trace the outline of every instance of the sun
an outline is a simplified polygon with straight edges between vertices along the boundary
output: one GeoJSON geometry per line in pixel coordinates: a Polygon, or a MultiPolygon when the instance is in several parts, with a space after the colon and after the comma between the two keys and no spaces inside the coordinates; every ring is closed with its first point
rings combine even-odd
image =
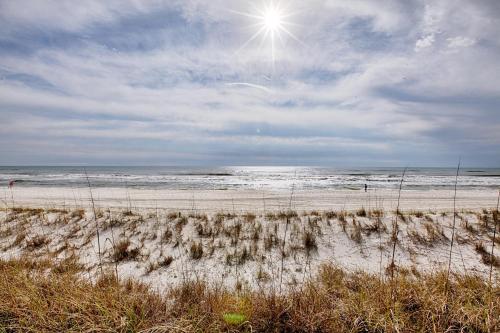
{"type": "Polygon", "coordinates": [[[276,8],[270,7],[266,9],[262,18],[262,22],[268,31],[271,32],[276,31],[281,28],[283,21],[282,23],[282,18],[283,14],[276,8]]]}
{"type": "Polygon", "coordinates": [[[260,44],[261,48],[266,42],[270,49],[273,68],[277,57],[277,41],[281,41],[281,45],[284,45],[285,38],[291,38],[303,44],[291,31],[291,26],[297,26],[297,25],[287,20],[295,14],[290,12],[288,7],[285,8],[280,2],[271,0],[264,3],[261,8],[255,8],[254,13],[247,13],[235,11],[230,11],[232,12],[252,19],[255,22],[250,26],[256,29],[256,32],[242,45],[238,51],[239,52],[256,40],[260,38],[260,44]]]}

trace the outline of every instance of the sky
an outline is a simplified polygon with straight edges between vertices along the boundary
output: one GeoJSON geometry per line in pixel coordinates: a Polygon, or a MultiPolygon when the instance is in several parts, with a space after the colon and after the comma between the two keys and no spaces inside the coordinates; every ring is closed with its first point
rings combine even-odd
{"type": "Polygon", "coordinates": [[[306,1],[172,0],[165,1],[113,0],[38,0],[0,0],[0,165],[318,165],[343,166],[454,166],[460,158],[468,166],[500,167],[500,0],[310,0],[306,1]],[[273,46],[270,35],[257,34],[266,21],[256,16],[269,7],[277,8],[282,21],[273,46]]]}

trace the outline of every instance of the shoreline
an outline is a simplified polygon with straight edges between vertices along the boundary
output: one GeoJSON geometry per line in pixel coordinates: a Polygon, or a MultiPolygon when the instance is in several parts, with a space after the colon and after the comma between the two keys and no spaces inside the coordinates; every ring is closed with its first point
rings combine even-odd
{"type": "MultiPolygon", "coordinates": [[[[397,205],[398,189],[371,189],[367,192],[359,190],[297,190],[293,191],[247,190],[169,190],[122,188],[99,188],[92,188],[95,204],[104,209],[113,208],[154,209],[158,208],[175,210],[212,212],[221,211],[253,212],[276,211],[291,208],[298,211],[309,210],[354,210],[362,208],[368,209],[395,210],[397,205]]],[[[88,208],[90,204],[90,193],[88,188],[24,187],[16,187],[11,191],[4,187],[2,202],[2,207],[23,206],[27,207],[80,208],[88,208]]],[[[415,190],[403,188],[401,192],[400,210],[453,210],[454,190],[415,190]]],[[[456,210],[492,209],[496,207],[499,193],[497,189],[458,189],[456,199],[456,210]]]]}

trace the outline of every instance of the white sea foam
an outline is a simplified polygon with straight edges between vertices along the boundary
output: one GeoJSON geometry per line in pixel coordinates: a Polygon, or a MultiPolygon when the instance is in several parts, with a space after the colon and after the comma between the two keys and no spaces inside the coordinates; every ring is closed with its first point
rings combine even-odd
{"type": "MultiPolygon", "coordinates": [[[[174,189],[262,189],[287,190],[293,187],[297,189],[346,189],[363,188],[366,183],[369,188],[391,189],[398,187],[403,169],[397,168],[373,169],[342,169],[318,167],[165,167],[85,167],[93,187],[128,187],[174,189]]],[[[17,186],[82,187],[87,185],[84,167],[0,167],[0,183],[7,185],[10,180],[17,180],[17,186]]],[[[455,169],[415,168],[407,171],[404,181],[406,187],[420,190],[446,188],[455,186],[455,169]]],[[[462,188],[483,188],[500,187],[500,169],[462,169],[457,185],[462,188]]]]}

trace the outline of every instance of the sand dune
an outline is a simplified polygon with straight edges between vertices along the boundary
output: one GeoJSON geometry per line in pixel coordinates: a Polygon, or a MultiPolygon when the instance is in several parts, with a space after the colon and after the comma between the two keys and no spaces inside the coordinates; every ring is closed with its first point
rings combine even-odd
{"type": "MultiPolygon", "coordinates": [[[[83,270],[96,277],[99,272],[99,248],[104,269],[114,271],[123,277],[132,277],[160,289],[179,284],[187,279],[200,279],[232,288],[239,284],[252,289],[265,287],[276,288],[282,279],[284,286],[300,285],[307,277],[314,275],[322,264],[332,263],[350,271],[360,270],[385,276],[391,262],[394,230],[398,230],[395,257],[395,263],[399,269],[421,271],[439,270],[447,267],[454,214],[443,211],[413,210],[397,216],[394,212],[378,210],[285,212],[249,213],[205,213],[200,211],[185,213],[162,209],[138,212],[123,210],[97,208],[97,225],[92,210],[77,209],[71,210],[17,208],[0,212],[2,245],[0,257],[7,259],[25,256],[61,260],[73,258],[83,265],[83,270]]],[[[490,209],[479,211],[461,211],[456,218],[455,244],[452,253],[452,270],[462,273],[470,273],[487,276],[489,271],[489,253],[492,243],[495,215],[490,209]]],[[[495,265],[499,264],[500,246],[495,249],[495,265]]]]}

